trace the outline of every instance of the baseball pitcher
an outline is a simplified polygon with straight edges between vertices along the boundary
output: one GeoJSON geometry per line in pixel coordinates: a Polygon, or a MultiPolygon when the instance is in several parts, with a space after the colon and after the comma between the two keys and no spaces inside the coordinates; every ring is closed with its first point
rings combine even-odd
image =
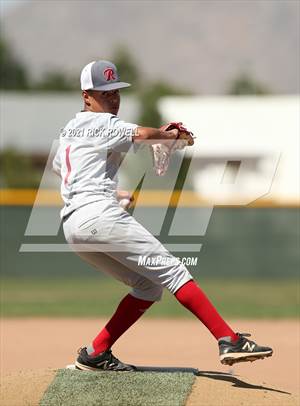
{"type": "Polygon", "coordinates": [[[80,349],[75,365],[80,370],[101,370],[134,371],[136,367],[122,362],[112,354],[111,347],[127,329],[135,323],[153,303],[160,300],[164,288],[169,290],[180,303],[191,312],[207,327],[218,343],[220,360],[223,364],[231,365],[238,362],[255,360],[271,356],[273,352],[271,348],[258,345],[247,338],[249,334],[237,333],[225,322],[193,278],[186,267],[177,259],[148,231],[125,210],[132,200],[127,192],[117,192],[117,173],[123,153],[146,142],[153,151],[157,175],[164,174],[168,165],[170,154],[176,149],[187,147],[193,144],[192,134],[179,123],[170,123],[160,129],[144,127],[135,124],[122,121],[118,116],[120,101],[120,89],[131,85],[121,82],[115,65],[108,61],[102,60],[92,62],[85,66],[81,73],[81,85],[84,107],[64,128],[60,135],[60,144],[53,162],[53,169],[61,178],[61,193],[64,203],[61,215],[65,237],[73,250],[87,263],[121,281],[131,287],[131,291],[121,301],[112,317],[90,344],[80,349]],[[137,262],[140,255],[153,259],[141,265],[137,262]],[[161,264],[156,261],[156,257],[164,258],[161,264]]]}

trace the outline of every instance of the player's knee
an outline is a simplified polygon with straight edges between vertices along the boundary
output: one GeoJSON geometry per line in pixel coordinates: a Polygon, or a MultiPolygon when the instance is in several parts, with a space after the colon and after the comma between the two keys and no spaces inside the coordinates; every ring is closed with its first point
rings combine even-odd
{"type": "Polygon", "coordinates": [[[174,294],[178,289],[188,281],[193,279],[192,275],[190,273],[184,265],[180,263],[177,266],[173,267],[171,271],[167,272],[167,273],[163,279],[162,283],[164,287],[170,291],[170,293],[174,294]]]}

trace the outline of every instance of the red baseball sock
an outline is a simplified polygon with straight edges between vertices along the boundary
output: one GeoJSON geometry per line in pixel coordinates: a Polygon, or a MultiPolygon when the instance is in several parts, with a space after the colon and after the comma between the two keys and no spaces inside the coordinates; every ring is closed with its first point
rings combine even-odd
{"type": "Polygon", "coordinates": [[[192,280],[182,286],[175,294],[176,299],[196,316],[209,330],[213,334],[216,339],[227,336],[231,337],[234,342],[239,338],[227,324],[222,318],[209,300],[204,293],[196,283],[192,280]]]}
{"type": "Polygon", "coordinates": [[[94,352],[89,355],[97,355],[102,352],[110,348],[113,344],[129,327],[133,325],[154,302],[140,299],[133,297],[130,293],[122,299],[116,311],[110,320],[103,329],[93,341],[94,352]]]}

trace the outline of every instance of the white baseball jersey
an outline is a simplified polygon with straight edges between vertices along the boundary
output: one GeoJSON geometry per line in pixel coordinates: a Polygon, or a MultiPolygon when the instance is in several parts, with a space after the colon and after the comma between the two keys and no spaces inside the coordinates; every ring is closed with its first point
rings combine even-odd
{"type": "Polygon", "coordinates": [[[109,113],[83,112],[79,112],[65,127],[60,135],[60,144],[53,162],[53,170],[62,178],[61,187],[61,194],[65,204],[61,212],[61,218],[69,214],[76,209],[89,203],[109,198],[110,197],[116,197],[117,177],[117,172],[120,162],[121,156],[121,152],[128,151],[133,142],[132,136],[138,125],[124,122],[116,116],[109,113]]]}

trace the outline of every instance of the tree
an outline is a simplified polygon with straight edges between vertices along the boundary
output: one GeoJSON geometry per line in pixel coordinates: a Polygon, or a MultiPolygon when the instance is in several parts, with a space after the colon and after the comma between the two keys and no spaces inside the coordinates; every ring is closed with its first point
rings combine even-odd
{"type": "Polygon", "coordinates": [[[31,157],[27,155],[21,153],[12,148],[8,148],[0,152],[0,171],[1,175],[0,180],[0,187],[17,188],[38,188],[42,174],[41,170],[34,167],[31,157]]]}
{"type": "Polygon", "coordinates": [[[25,67],[13,54],[7,43],[1,35],[0,37],[0,89],[13,90],[24,90],[28,88],[28,75],[25,67]]]}
{"type": "Polygon", "coordinates": [[[130,53],[127,48],[119,44],[115,49],[113,53],[112,59],[113,63],[117,66],[118,71],[121,81],[127,82],[131,84],[132,82],[133,87],[127,90],[136,91],[140,84],[140,74],[138,66],[134,59],[130,53]]]}
{"type": "Polygon", "coordinates": [[[159,81],[157,82],[151,83],[144,88],[140,93],[139,100],[141,108],[140,113],[138,120],[139,125],[155,127],[156,128],[162,126],[162,118],[159,112],[157,104],[160,98],[162,97],[174,95],[190,95],[191,92],[179,89],[167,83],[168,82],[159,81]]]}
{"type": "Polygon", "coordinates": [[[34,90],[45,91],[65,91],[78,90],[78,79],[74,80],[62,72],[60,71],[51,71],[45,73],[42,79],[33,86],[34,90]]]}
{"type": "Polygon", "coordinates": [[[270,94],[270,92],[268,88],[264,85],[256,81],[247,74],[245,73],[244,73],[240,75],[235,79],[234,79],[229,87],[229,92],[227,92],[231,95],[263,95],[270,94]]]}

